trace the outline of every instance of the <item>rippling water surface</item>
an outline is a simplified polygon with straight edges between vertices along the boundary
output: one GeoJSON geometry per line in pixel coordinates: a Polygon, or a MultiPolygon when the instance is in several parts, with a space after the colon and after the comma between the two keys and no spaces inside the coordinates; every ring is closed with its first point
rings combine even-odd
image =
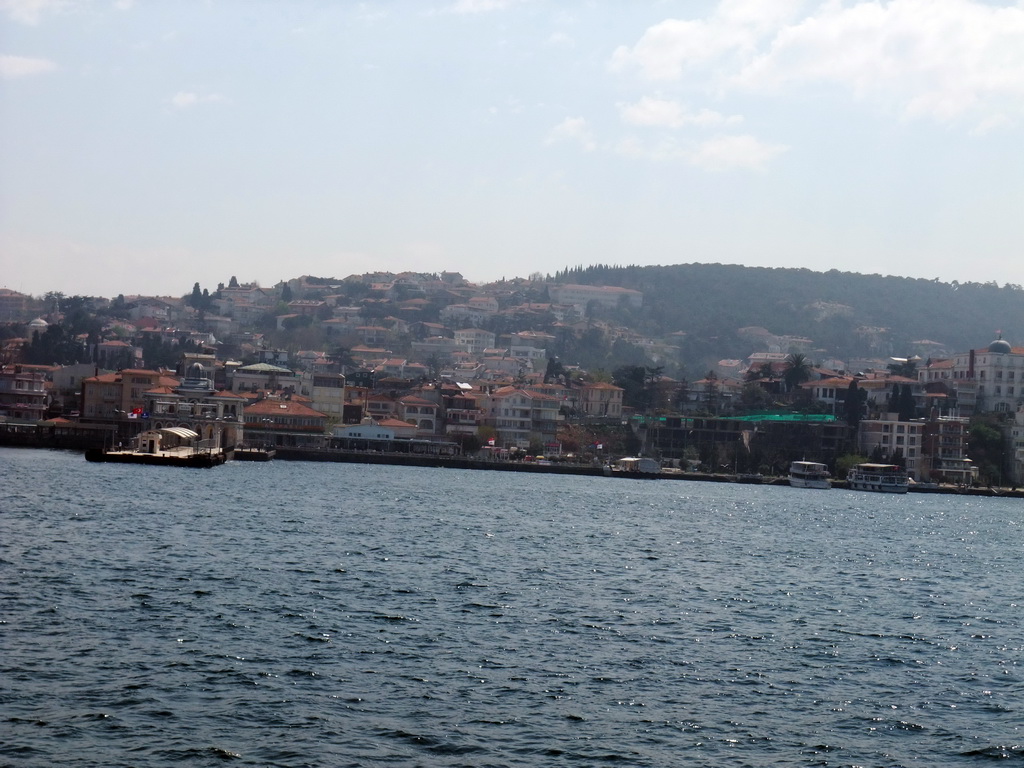
{"type": "Polygon", "coordinates": [[[197,470],[89,464],[74,454],[0,448],[0,765],[161,766],[181,765],[328,766],[964,766],[1024,760],[1023,502],[1011,500],[799,490],[772,487],[281,462],[197,470]]]}

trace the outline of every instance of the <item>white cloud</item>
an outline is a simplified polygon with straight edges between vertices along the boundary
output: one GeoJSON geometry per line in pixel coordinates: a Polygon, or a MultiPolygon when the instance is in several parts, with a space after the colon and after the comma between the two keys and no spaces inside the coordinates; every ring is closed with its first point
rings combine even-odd
{"type": "Polygon", "coordinates": [[[214,94],[200,95],[193,92],[188,92],[180,91],[168,101],[175,109],[187,109],[203,103],[216,103],[224,101],[223,97],[218,94],[214,94]]]}
{"type": "Polygon", "coordinates": [[[67,0],[0,0],[0,9],[7,13],[12,20],[25,24],[37,25],[45,14],[60,10],[69,4],[67,0]]]}
{"type": "Polygon", "coordinates": [[[671,139],[663,139],[656,143],[647,143],[635,137],[628,137],[619,142],[615,149],[619,154],[655,162],[670,162],[681,163],[711,171],[748,170],[763,170],[772,159],[789,150],[786,146],[769,144],[748,135],[720,135],[701,142],[681,143],[671,139]]]}
{"type": "Polygon", "coordinates": [[[894,0],[884,7],[862,5],[847,9],[833,8],[796,26],[782,31],[769,51],[753,61],[737,78],[738,84],[751,88],[776,88],[811,82],[826,82],[851,89],[859,98],[895,101],[907,118],[928,117],[945,122],[972,112],[984,123],[1003,110],[1024,113],[1024,8],[995,7],[970,0],[894,0]]]}
{"type": "Polygon", "coordinates": [[[687,153],[687,160],[692,164],[709,170],[762,169],[773,159],[787,150],[785,146],[768,144],[748,135],[723,135],[705,141],[687,153]]]}
{"type": "Polygon", "coordinates": [[[54,62],[45,59],[6,55],[0,55],[0,78],[9,79],[45,73],[56,70],[57,66],[54,62]]]}
{"type": "Polygon", "coordinates": [[[674,80],[691,70],[720,63],[721,58],[754,54],[760,42],[786,23],[796,18],[805,0],[722,0],[713,15],[707,19],[688,20],[668,19],[649,28],[634,47],[621,46],[613,54],[611,66],[616,72],[638,67],[644,77],[654,80],[674,80]]]}
{"type": "Polygon", "coordinates": [[[550,144],[561,141],[573,141],[579,143],[585,151],[593,151],[597,148],[597,144],[590,131],[587,121],[581,117],[576,117],[565,119],[550,131],[545,143],[550,144]]]}
{"type": "Polygon", "coordinates": [[[526,0],[456,0],[447,10],[452,13],[465,14],[473,14],[504,10],[525,1],[526,0]]]}
{"type": "Polygon", "coordinates": [[[635,45],[616,49],[609,65],[618,72],[636,71],[648,80],[681,81],[698,71],[719,89],[768,93],[810,85],[832,86],[849,91],[858,98],[892,108],[908,119],[923,117],[943,122],[969,115],[985,131],[1024,114],[1024,3],[1001,5],[980,0],[890,0],[886,2],[818,1],[800,18],[808,3],[723,0],[709,18],[692,20],[668,19],[649,28],[635,45]]]}
{"type": "Polygon", "coordinates": [[[739,116],[725,116],[715,111],[704,108],[695,112],[687,110],[683,105],[675,101],[650,97],[644,97],[634,104],[617,104],[623,122],[637,126],[679,128],[690,126],[706,127],[740,123],[743,119],[739,116]]]}

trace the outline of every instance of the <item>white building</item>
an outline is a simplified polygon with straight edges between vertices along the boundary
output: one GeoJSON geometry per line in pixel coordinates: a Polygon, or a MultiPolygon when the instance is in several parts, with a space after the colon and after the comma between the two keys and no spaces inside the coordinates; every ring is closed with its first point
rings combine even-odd
{"type": "Polygon", "coordinates": [[[623,303],[636,309],[643,306],[643,293],[635,290],[611,286],[596,286],[588,285],[569,284],[549,288],[549,294],[556,303],[565,304],[584,309],[591,301],[605,307],[614,308],[623,303]]]}
{"type": "Polygon", "coordinates": [[[303,393],[311,398],[310,407],[327,415],[330,421],[338,421],[342,419],[344,409],[346,380],[344,374],[318,371],[314,366],[314,370],[303,375],[303,393]]]}
{"type": "Polygon", "coordinates": [[[479,327],[489,320],[495,313],[485,308],[464,304],[452,304],[440,310],[438,319],[447,327],[473,326],[479,327]]]}
{"type": "Polygon", "coordinates": [[[290,369],[265,363],[258,363],[251,365],[240,367],[234,370],[231,379],[231,392],[266,390],[274,390],[291,388],[296,392],[301,391],[301,377],[290,369]]]}
{"type": "Polygon", "coordinates": [[[558,425],[562,418],[559,412],[561,402],[554,397],[511,386],[498,389],[484,399],[486,422],[497,431],[497,446],[528,448],[532,438],[546,444],[556,439],[558,425]]]}
{"type": "Polygon", "coordinates": [[[478,328],[467,328],[455,331],[455,340],[457,344],[468,352],[473,355],[479,355],[483,354],[484,350],[495,346],[496,341],[496,337],[494,333],[478,328]]]}
{"type": "Polygon", "coordinates": [[[953,356],[948,382],[951,387],[956,390],[961,415],[969,416],[977,412],[988,412],[1015,413],[1024,403],[1024,348],[1014,347],[1002,338],[997,338],[985,348],[972,350],[953,356]]]}
{"type": "Polygon", "coordinates": [[[896,414],[888,414],[883,419],[861,420],[859,430],[859,449],[862,454],[869,455],[877,448],[881,448],[889,459],[897,452],[904,456],[906,469],[913,479],[921,480],[920,471],[925,423],[921,421],[898,421],[896,414]]]}

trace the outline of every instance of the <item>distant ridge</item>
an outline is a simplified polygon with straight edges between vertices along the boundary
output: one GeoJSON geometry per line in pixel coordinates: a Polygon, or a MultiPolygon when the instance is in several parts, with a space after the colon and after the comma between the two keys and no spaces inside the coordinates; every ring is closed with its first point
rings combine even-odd
{"type": "MultiPolygon", "coordinates": [[[[707,354],[742,357],[750,352],[750,343],[737,337],[737,329],[759,325],[774,334],[808,337],[821,355],[845,359],[918,352],[914,346],[948,353],[986,346],[1000,332],[1014,346],[1024,346],[1024,287],[1011,284],[951,282],[839,271],[816,272],[808,269],[754,267],[697,263],[666,266],[596,266],[563,270],[554,276],[557,282],[617,286],[643,291],[645,305],[630,318],[638,330],[649,335],[663,335],[682,330],[695,343],[707,338],[714,346],[707,354]]],[[[691,349],[686,358],[701,358],[698,349],[691,349]]]]}

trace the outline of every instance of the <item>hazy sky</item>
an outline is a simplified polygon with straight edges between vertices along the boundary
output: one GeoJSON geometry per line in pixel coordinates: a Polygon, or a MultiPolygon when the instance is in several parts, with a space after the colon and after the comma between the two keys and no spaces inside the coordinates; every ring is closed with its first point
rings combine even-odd
{"type": "Polygon", "coordinates": [[[890,274],[947,280],[1024,283],[1024,0],[719,0],[460,0],[372,2],[216,0],[0,0],[0,286],[36,294],[51,290],[82,294],[187,293],[196,280],[211,290],[232,276],[265,285],[304,274],[340,277],[374,270],[459,271],[474,281],[552,272],[567,265],[715,262],[890,274]]]}

